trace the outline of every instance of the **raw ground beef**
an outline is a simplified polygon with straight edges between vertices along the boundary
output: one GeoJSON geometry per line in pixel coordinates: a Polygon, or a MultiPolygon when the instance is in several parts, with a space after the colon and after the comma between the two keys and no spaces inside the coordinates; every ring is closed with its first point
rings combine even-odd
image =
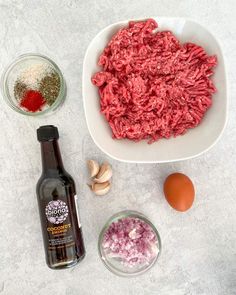
{"type": "Polygon", "coordinates": [[[102,71],[95,73],[91,80],[99,89],[101,111],[112,129],[114,139],[120,139],[125,138],[137,141],[145,139],[150,143],[159,139],[184,134],[188,129],[196,127],[201,121],[205,113],[212,103],[212,94],[217,90],[210,78],[217,63],[217,56],[209,56],[201,46],[191,43],[182,43],[169,31],[157,31],[158,24],[152,18],[146,21],[130,22],[127,28],[120,29],[112,38],[100,56],[98,64],[102,67],[102,71]]]}

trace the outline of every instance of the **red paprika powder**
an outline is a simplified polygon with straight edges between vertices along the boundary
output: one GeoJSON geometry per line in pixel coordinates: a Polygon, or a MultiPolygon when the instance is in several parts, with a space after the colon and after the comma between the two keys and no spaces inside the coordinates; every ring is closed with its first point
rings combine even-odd
{"type": "Polygon", "coordinates": [[[23,97],[20,103],[20,106],[26,109],[31,112],[35,112],[39,111],[43,107],[46,102],[42,95],[39,91],[31,90],[29,90],[25,92],[23,97]]]}

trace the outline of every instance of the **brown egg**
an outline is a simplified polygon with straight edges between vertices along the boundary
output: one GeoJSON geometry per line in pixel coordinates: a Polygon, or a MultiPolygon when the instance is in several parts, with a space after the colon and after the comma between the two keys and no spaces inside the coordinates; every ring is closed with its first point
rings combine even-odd
{"type": "Polygon", "coordinates": [[[164,185],[164,193],[167,201],[170,205],[172,207],[176,210],[179,211],[185,211],[189,209],[192,205],[194,200],[195,192],[193,184],[190,178],[185,175],[181,173],[176,173],[169,175],[166,179],[164,185]]]}

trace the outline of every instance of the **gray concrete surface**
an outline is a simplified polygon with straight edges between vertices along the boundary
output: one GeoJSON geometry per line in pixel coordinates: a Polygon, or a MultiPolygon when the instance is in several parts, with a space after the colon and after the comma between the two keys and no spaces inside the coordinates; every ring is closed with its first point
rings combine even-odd
{"type": "Polygon", "coordinates": [[[20,54],[28,52],[39,52],[52,58],[61,68],[68,84],[68,95],[63,107],[53,115],[41,118],[32,118],[21,116],[14,112],[0,98],[0,271],[0,295],[30,294],[47,295],[173,295],[236,295],[236,126],[235,122],[236,104],[236,38],[235,34],[236,18],[235,2],[230,0],[168,1],[151,0],[141,1],[93,1],[57,0],[13,1],[1,0],[0,5],[0,70],[1,74],[7,64],[20,54]],[[230,102],[227,127],[219,143],[207,153],[198,158],[173,164],[149,165],[125,164],[109,159],[94,144],[87,129],[83,109],[81,93],[81,81],[83,57],[90,40],[105,26],[120,20],[153,15],[190,17],[200,22],[213,32],[221,42],[226,59],[230,102]],[[60,144],[65,165],[76,181],[80,203],[80,209],[87,252],[86,259],[79,265],[69,270],[55,271],[48,269],[44,261],[44,254],[35,191],[35,185],[41,172],[40,148],[36,138],[36,128],[43,124],[54,124],[58,126],[61,134],[60,144]],[[102,265],[97,252],[97,242],[99,231],[111,214],[123,209],[134,209],[143,212],[152,220],[159,230],[163,244],[163,252],[157,265],[149,272],[137,278],[127,279],[114,276],[102,265]],[[195,184],[197,193],[193,208],[185,214],[177,213],[169,207],[162,194],[162,183],[165,176],[174,171],[181,171],[190,176],[195,184]],[[114,169],[113,187],[109,195],[103,198],[97,198],[90,193],[86,184],[87,176],[85,163],[88,158],[111,161],[114,169]]]}

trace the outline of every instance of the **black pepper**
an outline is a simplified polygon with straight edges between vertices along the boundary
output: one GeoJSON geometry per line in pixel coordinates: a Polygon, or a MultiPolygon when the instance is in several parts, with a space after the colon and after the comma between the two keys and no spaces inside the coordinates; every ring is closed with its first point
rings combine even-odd
{"type": "Polygon", "coordinates": [[[21,100],[25,93],[27,89],[27,85],[18,80],[17,80],[14,86],[14,95],[17,100],[21,100]]]}

